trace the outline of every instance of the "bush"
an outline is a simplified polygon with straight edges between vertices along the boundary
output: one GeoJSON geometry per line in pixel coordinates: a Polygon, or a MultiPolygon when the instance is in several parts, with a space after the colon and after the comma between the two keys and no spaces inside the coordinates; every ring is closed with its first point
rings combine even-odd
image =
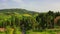
{"type": "Polygon", "coordinates": [[[22,34],[19,28],[15,28],[13,34],[22,34]]]}
{"type": "Polygon", "coordinates": [[[6,34],[13,34],[14,29],[13,28],[7,27],[6,30],[6,34]]]}

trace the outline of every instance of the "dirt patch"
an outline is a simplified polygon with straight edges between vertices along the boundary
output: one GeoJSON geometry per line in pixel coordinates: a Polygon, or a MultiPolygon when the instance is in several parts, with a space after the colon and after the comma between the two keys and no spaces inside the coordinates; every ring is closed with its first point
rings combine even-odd
{"type": "Polygon", "coordinates": [[[60,16],[59,16],[54,19],[54,23],[58,23],[57,22],[60,18],[60,16]]]}
{"type": "Polygon", "coordinates": [[[60,32],[55,33],[58,34],[60,34],[60,32]]]}
{"type": "Polygon", "coordinates": [[[0,32],[3,32],[7,30],[4,28],[0,28],[0,32]]]}

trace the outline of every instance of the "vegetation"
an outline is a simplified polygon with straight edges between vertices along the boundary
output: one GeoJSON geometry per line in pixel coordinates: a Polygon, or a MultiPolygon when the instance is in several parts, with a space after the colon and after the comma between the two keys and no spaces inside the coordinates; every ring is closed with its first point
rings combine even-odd
{"type": "MultiPolygon", "coordinates": [[[[51,33],[51,34],[55,34],[55,32],[54,31],[46,31],[46,29],[53,29],[56,28],[55,26],[60,26],[60,18],[58,16],[60,16],[60,12],[56,12],[55,14],[53,11],[50,11],[45,13],[32,12],[32,11],[29,11],[24,9],[4,9],[4,10],[0,10],[0,28],[5,28],[6,30],[3,32],[5,34],[6,33],[6,34],[19,34],[19,33],[22,34],[22,32],[28,34],[29,33],[29,34],[34,34],[36,32],[37,34],[40,34],[40,33],[43,34],[46,33],[46,34],[50,34],[51,33]],[[59,20],[54,19],[57,17],[59,18],[59,20]],[[56,20],[57,22],[55,23],[55,21],[54,20],[56,20]],[[32,31],[30,31],[31,29],[32,31]],[[37,32],[38,30],[39,32],[37,32]],[[49,32],[51,32],[49,33],[49,32]],[[30,31],[30,32],[29,31],[30,31]],[[45,31],[46,31],[46,32],[45,31]],[[26,32],[27,32],[27,33],[26,32]]],[[[2,33],[1,33],[2,34],[2,33]]]]}

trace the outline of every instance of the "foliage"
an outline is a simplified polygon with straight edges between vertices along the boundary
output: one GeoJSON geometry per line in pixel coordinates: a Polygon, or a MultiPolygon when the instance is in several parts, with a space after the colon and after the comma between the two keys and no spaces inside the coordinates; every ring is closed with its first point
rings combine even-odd
{"type": "MultiPolygon", "coordinates": [[[[53,28],[54,28],[55,22],[54,24],[54,19],[58,16],[60,16],[60,12],[58,12],[54,13],[53,11],[45,12],[47,13],[42,13],[34,12],[23,9],[3,9],[5,10],[0,10],[0,28],[6,28],[8,26],[11,28],[15,29],[15,27],[19,27],[19,31],[17,28],[15,32],[17,33],[17,30],[19,33],[21,29],[23,32],[23,30],[27,31],[32,29],[33,30],[40,30],[40,31],[45,29],[48,28],[46,29],[50,28],[48,29],[53,28]]],[[[8,28],[7,29],[10,33],[10,29],[8,28]]],[[[13,31],[12,29],[11,34],[13,31]]],[[[59,23],[60,21],[60,20],[58,21],[59,23]]],[[[58,22],[57,25],[59,25],[58,22]]]]}

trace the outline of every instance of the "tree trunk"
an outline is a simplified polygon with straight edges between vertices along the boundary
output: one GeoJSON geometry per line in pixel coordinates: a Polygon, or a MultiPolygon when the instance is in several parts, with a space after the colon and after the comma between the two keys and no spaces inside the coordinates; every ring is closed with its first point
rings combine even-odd
{"type": "Polygon", "coordinates": [[[25,27],[22,27],[22,34],[26,34],[26,30],[25,27]]]}

